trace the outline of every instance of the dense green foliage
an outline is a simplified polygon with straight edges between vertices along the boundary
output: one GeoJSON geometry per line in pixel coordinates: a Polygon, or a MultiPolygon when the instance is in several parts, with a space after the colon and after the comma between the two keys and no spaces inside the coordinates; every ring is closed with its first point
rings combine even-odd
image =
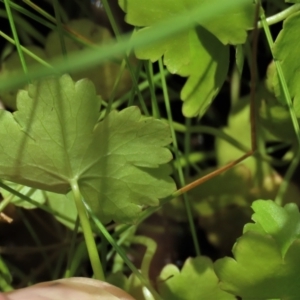
{"type": "MultiPolygon", "coordinates": [[[[80,19],[72,20],[72,9],[53,0],[54,19],[39,7],[33,14],[27,7],[5,0],[5,7],[0,12],[9,20],[13,41],[1,31],[1,36],[17,46],[15,51],[5,44],[0,77],[0,99],[4,108],[0,112],[0,180],[1,191],[0,212],[4,222],[21,219],[39,249],[42,244],[24,213],[27,209],[46,212],[54,217],[48,231],[55,229],[66,247],[55,260],[58,267],[51,266],[45,250],[40,251],[50,274],[41,276],[42,280],[88,275],[120,287],[138,300],[165,299],[191,300],[198,299],[298,299],[300,295],[298,282],[300,278],[300,216],[298,206],[300,193],[292,178],[300,159],[300,135],[298,121],[300,116],[299,61],[300,42],[298,37],[300,14],[300,1],[278,1],[166,0],[119,0],[119,6],[127,23],[132,25],[132,32],[122,34],[116,10],[109,1],[96,1],[103,9],[92,7],[105,13],[111,24],[109,29],[93,23],[87,5],[78,2],[80,19]],[[257,145],[254,154],[230,170],[196,187],[182,195],[180,188],[240,157],[250,150],[253,132],[257,145]],[[189,236],[179,228],[187,223],[195,251],[186,250],[187,255],[183,258],[177,253],[180,242],[170,242],[170,236],[189,236]],[[206,243],[219,250],[217,256],[204,250],[196,231],[197,225],[205,234],[206,243]],[[30,24],[32,19],[46,27],[49,33],[46,38],[30,24]],[[208,134],[214,135],[214,141],[204,145],[200,141],[208,134]],[[269,26],[282,21],[284,26],[271,33],[269,26]],[[263,66],[258,63],[263,52],[268,60],[263,66]],[[93,275],[85,264],[87,258],[92,266],[93,275]],[[152,269],[158,256],[157,270],[152,269]],[[199,145],[193,147],[193,138],[199,145]],[[254,113],[251,117],[251,100],[254,113]],[[138,250],[141,244],[145,252],[138,250]],[[234,257],[228,257],[230,249],[234,257]],[[17,211],[15,216],[9,209],[17,211]]],[[[24,270],[14,260],[10,261],[1,250],[18,243],[11,236],[9,241],[0,239],[0,291],[8,292],[24,281],[24,270]]],[[[0,222],[0,238],[9,230],[0,222]]],[[[27,281],[31,284],[40,280],[33,276],[27,281]]]]}

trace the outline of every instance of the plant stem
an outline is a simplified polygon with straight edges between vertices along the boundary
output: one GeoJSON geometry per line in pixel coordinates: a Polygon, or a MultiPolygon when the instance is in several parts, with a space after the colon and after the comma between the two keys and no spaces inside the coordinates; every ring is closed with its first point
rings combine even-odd
{"type": "Polygon", "coordinates": [[[162,300],[162,299],[155,289],[153,288],[149,282],[134,265],[128,258],[122,248],[121,248],[110,234],[103,225],[94,214],[87,204],[85,203],[86,208],[89,213],[95,224],[108,241],[122,258],[124,261],[134,274],[141,282],[149,290],[156,300],[162,300]]]}
{"type": "Polygon", "coordinates": [[[282,200],[283,196],[287,189],[289,183],[299,163],[300,159],[300,130],[299,125],[290,94],[283,72],[280,62],[275,58],[272,50],[274,45],[273,39],[265,17],[264,11],[261,9],[260,16],[263,28],[265,32],[267,39],[274,61],[278,75],[280,83],[282,87],[283,92],[286,103],[282,103],[287,105],[289,110],[290,115],[296,136],[298,147],[295,156],[290,165],[284,177],[284,179],[280,187],[276,197],[275,202],[280,205],[282,204],[282,200]]]}
{"type": "Polygon", "coordinates": [[[80,222],[79,217],[78,215],[75,224],[74,229],[72,232],[71,244],[70,247],[68,255],[67,266],[64,276],[64,278],[70,278],[71,276],[70,265],[71,267],[71,262],[73,258],[75,250],[76,237],[78,232],[80,222]]]}
{"type": "MultiPolygon", "coordinates": [[[[192,10],[187,10],[182,13],[157,24],[137,36],[132,37],[129,34],[121,36],[117,43],[112,43],[104,45],[100,48],[96,47],[92,49],[88,49],[69,55],[69,61],[72,69],[69,70],[61,57],[53,60],[53,66],[57,72],[63,73],[67,71],[87,70],[88,68],[105,62],[110,59],[112,59],[119,55],[126,53],[133,48],[140,49],[164,40],[168,37],[184,31],[195,26],[197,20],[201,19],[204,22],[220,15],[225,14],[233,8],[238,8],[250,2],[247,0],[242,0],[238,1],[234,0],[226,1],[222,1],[222,5],[215,5],[212,3],[206,3],[204,6],[201,2],[192,10]]],[[[15,88],[27,83],[23,73],[19,72],[14,76],[13,80],[10,78],[1,80],[0,85],[0,90],[7,90],[15,88]]],[[[54,72],[47,68],[39,66],[35,66],[30,73],[30,77],[32,80],[39,79],[44,76],[50,75],[54,72]]]]}
{"type": "Polygon", "coordinates": [[[63,33],[63,27],[59,10],[59,5],[58,0],[54,0],[53,2],[53,6],[55,14],[57,26],[57,30],[61,47],[61,50],[64,58],[65,57],[67,60],[67,53],[66,46],[63,33]]]}
{"type": "MultiPolygon", "coordinates": [[[[287,18],[289,16],[293,13],[300,10],[300,4],[295,4],[276,14],[265,19],[265,21],[269,26],[280,22],[287,18]]],[[[258,24],[258,28],[263,28],[264,26],[263,22],[259,20],[258,24]]]]}
{"type": "Polygon", "coordinates": [[[77,209],[81,225],[86,243],[87,249],[95,278],[99,280],[105,281],[105,278],[100,259],[95,241],[93,235],[89,221],[87,215],[85,207],[82,201],[81,196],[78,185],[77,180],[72,180],[71,185],[77,209]]]}
{"type": "Polygon", "coordinates": [[[17,50],[19,57],[21,62],[22,68],[26,77],[27,83],[30,83],[30,81],[28,73],[28,69],[26,63],[21,47],[18,35],[14,22],[13,17],[11,12],[9,0],[4,0],[5,7],[10,25],[13,36],[17,50]]]}
{"type": "MultiPolygon", "coordinates": [[[[24,47],[20,45],[22,51],[35,60],[46,67],[54,69],[53,68],[48,62],[47,64],[47,62],[36,55],[35,54],[24,47]]],[[[0,36],[1,36],[7,40],[9,42],[14,45],[16,45],[16,42],[11,38],[3,32],[1,30],[0,32],[0,36]]]]}
{"type": "MultiPolygon", "coordinates": [[[[162,87],[164,96],[166,109],[170,128],[175,151],[176,162],[177,161],[179,161],[180,157],[179,155],[177,141],[175,133],[175,130],[173,126],[173,122],[171,109],[167,88],[166,81],[164,76],[162,75],[161,79],[162,83],[162,87]]],[[[192,237],[195,249],[196,256],[200,256],[201,252],[200,251],[199,243],[196,232],[194,221],[193,219],[191,206],[187,195],[185,192],[183,195],[183,197],[186,211],[188,219],[192,237]]],[[[182,168],[178,168],[178,172],[180,184],[182,187],[186,185],[185,184],[184,176],[182,168]]],[[[160,73],[163,74],[163,66],[162,59],[159,59],[159,65],[160,73]]]]}

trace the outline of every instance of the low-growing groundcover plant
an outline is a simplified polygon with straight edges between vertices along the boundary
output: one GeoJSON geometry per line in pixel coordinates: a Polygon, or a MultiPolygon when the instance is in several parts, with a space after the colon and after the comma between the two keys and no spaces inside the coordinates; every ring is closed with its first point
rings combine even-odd
{"type": "Polygon", "coordinates": [[[245,299],[300,299],[300,216],[298,206],[299,193],[297,182],[292,179],[299,162],[299,50],[300,3],[296,1],[206,0],[118,0],[118,7],[114,1],[70,2],[46,1],[38,6],[27,0],[23,6],[13,1],[4,0],[0,17],[7,18],[10,30],[0,33],[7,43],[3,50],[0,77],[0,96],[3,107],[0,112],[0,183],[2,199],[0,203],[0,299],[32,299],[42,294],[49,299],[84,297],[88,299],[245,299]],[[104,28],[95,17],[99,13],[110,21],[110,28],[104,28]],[[119,13],[132,28],[129,32],[122,30],[119,13]],[[112,285],[120,288],[116,294],[109,289],[112,285]]]}

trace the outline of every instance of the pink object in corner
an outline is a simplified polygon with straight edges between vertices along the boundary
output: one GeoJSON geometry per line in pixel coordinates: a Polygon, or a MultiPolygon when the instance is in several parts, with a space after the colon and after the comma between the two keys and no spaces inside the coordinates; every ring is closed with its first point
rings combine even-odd
{"type": "Polygon", "coordinates": [[[124,291],[108,283],[93,279],[77,277],[72,278],[62,279],[41,283],[25,288],[2,294],[0,292],[0,300],[136,300],[124,291]]]}

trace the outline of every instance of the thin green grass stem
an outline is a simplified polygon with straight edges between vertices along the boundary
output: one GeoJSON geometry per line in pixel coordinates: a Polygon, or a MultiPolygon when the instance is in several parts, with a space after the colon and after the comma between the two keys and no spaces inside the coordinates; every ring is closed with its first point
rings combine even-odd
{"type": "Polygon", "coordinates": [[[26,77],[27,84],[28,83],[30,83],[30,79],[28,73],[28,69],[26,63],[21,47],[17,31],[15,25],[12,13],[10,7],[9,0],[4,0],[5,7],[10,25],[13,36],[17,50],[20,60],[23,71],[26,77]]]}
{"type": "Polygon", "coordinates": [[[43,246],[39,238],[34,229],[24,214],[21,209],[16,210],[21,217],[22,221],[30,234],[32,238],[36,244],[41,250],[41,255],[42,255],[47,268],[50,274],[52,273],[52,268],[50,263],[49,262],[49,257],[47,254],[47,253],[43,247],[43,246]]]}
{"type": "Polygon", "coordinates": [[[54,280],[58,278],[60,278],[60,274],[62,274],[62,269],[63,269],[66,256],[68,256],[66,249],[63,249],[59,251],[59,255],[55,262],[54,266],[52,267],[53,269],[52,274],[52,278],[50,279],[54,280]]]}
{"type": "Polygon", "coordinates": [[[11,278],[11,274],[9,270],[9,269],[4,261],[0,254],[0,271],[1,275],[0,280],[0,290],[4,292],[7,292],[13,290],[13,288],[10,284],[9,282],[11,278]]]}
{"type": "MultiPolygon", "coordinates": [[[[21,46],[22,51],[29,56],[38,62],[46,67],[53,69],[53,67],[48,63],[32,52],[26,49],[25,47],[21,46]]],[[[9,42],[14,45],[16,45],[15,41],[10,37],[4,33],[5,32],[0,31],[0,36],[1,36],[7,40],[9,42]]]]}
{"type": "Polygon", "coordinates": [[[44,10],[42,9],[37,5],[32,2],[33,1],[27,0],[23,0],[24,4],[25,3],[34,10],[38,12],[41,15],[53,23],[56,24],[57,21],[56,21],[55,17],[52,16],[44,10]]]}
{"type": "Polygon", "coordinates": [[[151,293],[155,298],[157,300],[163,300],[160,296],[156,291],[151,285],[149,282],[134,265],[128,258],[123,250],[114,239],[106,229],[105,227],[94,214],[88,205],[85,203],[86,208],[94,222],[96,226],[103,235],[116,251],[122,258],[123,260],[134,274],[141,282],[151,293]]]}
{"type": "Polygon", "coordinates": [[[141,272],[146,279],[149,280],[149,273],[150,265],[152,261],[153,257],[156,252],[157,248],[157,243],[152,239],[148,237],[144,236],[135,236],[132,238],[132,242],[135,243],[143,245],[146,249],[146,251],[143,258],[141,266],[141,272]]]}
{"type": "MultiPolygon", "coordinates": [[[[127,229],[129,230],[122,231],[122,236],[118,230],[112,235],[112,238],[116,238],[117,240],[116,242],[120,247],[126,240],[130,239],[128,238],[134,234],[132,233],[136,231],[136,226],[134,225],[128,225],[131,227],[127,229]]],[[[117,251],[113,248],[108,253],[106,258],[108,262],[111,258],[112,258],[113,254],[117,251]]],[[[120,227],[123,228],[123,226],[120,227]]],[[[127,226],[126,224],[125,226],[127,226]]]]}
{"type": "Polygon", "coordinates": [[[71,263],[72,263],[75,250],[76,239],[80,223],[79,216],[77,216],[77,217],[74,228],[72,232],[71,242],[68,255],[67,256],[67,266],[64,274],[64,278],[68,278],[71,277],[71,263]]]}
{"type": "Polygon", "coordinates": [[[90,260],[94,274],[95,278],[99,280],[105,281],[105,278],[101,263],[96,244],[94,238],[92,230],[88,219],[85,207],[82,201],[82,199],[77,182],[74,180],[71,184],[71,186],[73,193],[78,213],[86,244],[90,260]]]}
{"type": "Polygon", "coordinates": [[[115,80],[113,88],[107,104],[105,115],[106,117],[109,114],[112,108],[113,101],[114,101],[117,90],[121,81],[122,76],[125,69],[126,62],[124,61],[126,60],[122,60],[122,61],[119,72],[118,73],[116,80],[115,80]]]}
{"type": "MultiPolygon", "coordinates": [[[[284,20],[289,16],[294,13],[300,10],[300,4],[295,4],[278,13],[265,19],[265,23],[270,26],[280,22],[284,20]]],[[[263,28],[264,26],[264,25],[263,21],[259,21],[258,24],[258,28],[263,28]]]]}
{"type": "Polygon", "coordinates": [[[173,164],[174,168],[178,169],[179,168],[185,168],[188,166],[192,167],[199,175],[202,171],[200,167],[195,164],[197,163],[204,162],[208,160],[209,159],[214,159],[216,158],[215,151],[211,151],[209,152],[194,152],[189,154],[188,156],[181,153],[180,154],[180,160],[178,161],[174,161],[173,164]]]}
{"type": "Polygon", "coordinates": [[[63,58],[64,56],[66,60],[67,58],[67,53],[66,46],[63,33],[63,29],[61,19],[59,5],[58,0],[53,0],[53,4],[55,16],[57,26],[57,30],[61,47],[63,58]]]}
{"type": "MultiPolygon", "coordinates": [[[[10,194],[10,195],[4,198],[0,203],[0,213],[4,211],[3,210],[8,206],[6,205],[9,205],[15,196],[14,194],[10,194]]],[[[18,189],[19,192],[22,188],[22,186],[19,186],[18,189]]]]}
{"type": "MultiPolygon", "coordinates": [[[[134,87],[136,89],[138,98],[139,98],[140,103],[146,115],[149,115],[147,108],[144,102],[143,96],[138,88],[138,82],[133,68],[129,60],[127,53],[126,53],[124,58],[126,62],[127,67],[129,71],[130,72],[134,87]]],[[[102,3],[111,25],[114,33],[117,39],[118,41],[120,36],[120,31],[116,23],[113,15],[107,0],[102,0],[102,3]]]]}
{"type": "Polygon", "coordinates": [[[287,85],[283,72],[280,62],[274,57],[272,49],[274,44],[272,36],[268,25],[266,21],[265,15],[262,9],[261,10],[260,17],[264,31],[266,35],[267,39],[274,61],[277,70],[280,83],[281,84],[285,99],[291,118],[294,129],[296,136],[298,147],[297,152],[296,150],[295,156],[290,165],[285,175],[282,183],[276,196],[275,201],[277,204],[281,205],[283,200],[283,196],[287,189],[290,181],[299,163],[300,159],[300,130],[299,125],[293,105],[289,91],[287,85]]]}
{"type": "MultiPolygon", "coordinates": [[[[165,101],[165,103],[168,119],[169,124],[175,152],[175,158],[178,162],[180,158],[178,150],[177,140],[174,127],[173,126],[173,121],[171,107],[169,99],[167,87],[165,77],[164,78],[163,73],[164,68],[163,66],[162,59],[159,59],[158,64],[159,62],[159,69],[162,75],[161,77],[163,93],[165,101]]],[[[188,219],[192,237],[195,249],[196,255],[199,256],[200,254],[200,249],[198,240],[194,223],[192,215],[192,212],[189,200],[187,195],[186,192],[183,196],[185,206],[188,219]]],[[[178,173],[180,184],[182,187],[185,185],[185,181],[183,172],[182,168],[178,168],[178,173]]]]}
{"type": "Polygon", "coordinates": [[[82,267],[83,263],[83,261],[85,261],[88,256],[87,252],[86,243],[83,241],[79,243],[76,248],[71,261],[70,267],[67,274],[69,277],[73,277],[75,276],[77,271],[79,271],[80,267],[82,267]]]}
{"type": "MultiPolygon", "coordinates": [[[[26,36],[26,41],[31,44],[32,42],[32,38],[36,39],[39,43],[44,44],[46,39],[44,35],[38,31],[38,29],[30,24],[25,18],[16,13],[14,14],[14,18],[15,24],[19,26],[18,27],[24,29],[19,34],[23,33],[23,42],[25,41],[24,39],[26,36]],[[30,38],[28,34],[28,33],[30,33],[30,38]]],[[[0,9],[0,17],[3,18],[7,18],[7,12],[4,10],[0,9]]],[[[10,6],[12,9],[12,2],[10,2],[10,6]]],[[[2,1],[0,1],[0,2],[4,2],[2,1]]]]}
{"type": "MultiPolygon", "coordinates": [[[[81,36],[77,35],[78,34],[62,24],[62,25],[61,29],[63,34],[75,41],[89,48],[90,49],[99,49],[100,47],[87,39],[81,36]]],[[[57,24],[57,20],[52,16],[42,9],[30,1],[26,0],[22,0],[28,5],[54,24],[58,25],[57,24]]],[[[50,23],[42,19],[37,17],[35,20],[47,27],[53,30],[57,31],[58,27],[53,25],[50,23]]],[[[69,71],[67,69],[64,73],[69,71]]]]}
{"type": "Polygon", "coordinates": [[[33,275],[29,276],[27,275],[29,274],[25,274],[18,265],[16,262],[17,266],[14,264],[13,264],[8,261],[5,262],[11,274],[14,274],[14,278],[21,281],[25,281],[25,280],[29,281],[29,278],[27,278],[32,276],[33,275]]]}
{"type": "MultiPolygon", "coordinates": [[[[249,0],[241,0],[237,2],[236,0],[228,0],[221,3],[223,4],[216,6],[209,3],[203,5],[201,2],[195,9],[185,11],[181,14],[177,15],[158,24],[148,29],[147,32],[143,32],[137,36],[125,35],[121,36],[118,42],[112,42],[101,47],[102,48],[96,47],[92,49],[88,49],[69,55],[70,70],[68,70],[68,66],[66,66],[61,58],[56,58],[52,64],[58,73],[63,73],[70,71],[86,70],[96,64],[101,64],[108,60],[127,53],[134,48],[140,49],[139,48],[154,44],[166,39],[166,38],[184,31],[194,26],[201,17],[202,22],[210,20],[215,17],[226,14],[226,12],[233,8],[241,7],[249,2],[249,0]]],[[[15,75],[13,79],[3,79],[0,83],[0,90],[10,90],[24,85],[27,81],[23,74],[20,72],[15,75]]],[[[52,72],[48,69],[41,66],[36,66],[31,69],[30,76],[31,80],[39,79],[48,75],[52,75],[52,72]]]]}
{"type": "Polygon", "coordinates": [[[0,187],[6,190],[12,194],[18,197],[23,200],[28,202],[33,205],[41,209],[54,216],[60,217],[61,218],[67,221],[71,222],[73,221],[69,218],[58,212],[56,212],[50,209],[48,206],[41,204],[27,196],[12,188],[7,185],[0,180],[0,187]]]}
{"type": "MultiPolygon", "coordinates": [[[[17,4],[11,1],[10,2],[10,7],[15,10],[26,16],[39,23],[53,30],[55,27],[53,24],[53,22],[49,22],[33,13],[24,8],[17,4]]],[[[4,0],[1,0],[0,2],[3,2],[4,4],[4,0]]]]}
{"type": "MultiPolygon", "coordinates": [[[[187,161],[188,159],[190,154],[191,148],[191,134],[190,130],[191,124],[191,118],[185,118],[185,124],[187,129],[184,136],[184,153],[186,156],[187,161]]],[[[189,161],[185,168],[185,178],[187,178],[190,176],[190,172],[189,161]]]]}
{"type": "Polygon", "coordinates": [[[149,89],[151,97],[152,114],[154,118],[160,118],[160,111],[158,105],[157,99],[155,91],[154,77],[153,70],[153,66],[151,62],[149,61],[144,63],[145,68],[146,72],[147,80],[149,83],[149,89]]]}

